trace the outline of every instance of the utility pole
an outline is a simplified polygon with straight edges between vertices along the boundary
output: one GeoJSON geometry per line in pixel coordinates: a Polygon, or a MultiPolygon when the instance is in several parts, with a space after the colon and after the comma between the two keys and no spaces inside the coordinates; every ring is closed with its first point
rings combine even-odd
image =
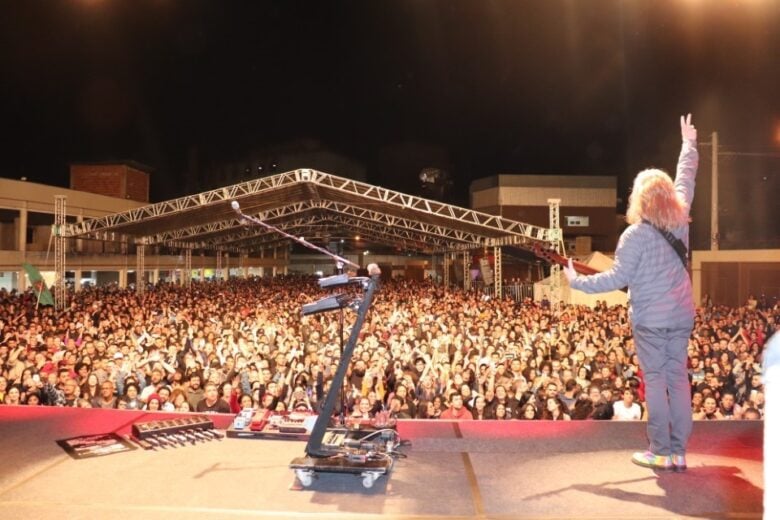
{"type": "Polygon", "coordinates": [[[719,250],[719,241],[718,194],[718,135],[716,131],[712,133],[711,148],[712,162],[711,197],[711,250],[715,251],[719,250]]]}

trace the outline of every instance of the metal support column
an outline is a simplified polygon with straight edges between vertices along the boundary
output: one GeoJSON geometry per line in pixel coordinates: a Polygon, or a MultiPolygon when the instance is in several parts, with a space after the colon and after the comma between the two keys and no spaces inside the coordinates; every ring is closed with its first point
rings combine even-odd
{"type": "Polygon", "coordinates": [[[192,249],[186,249],[185,252],[185,268],[184,266],[185,271],[183,280],[184,282],[184,286],[188,288],[191,286],[192,274],[192,249]]]}
{"type": "Polygon", "coordinates": [[[450,252],[445,252],[443,256],[443,282],[445,290],[449,290],[449,286],[450,278],[449,274],[450,268],[450,252]]]}
{"type": "Polygon", "coordinates": [[[145,276],[145,245],[139,242],[136,246],[136,294],[141,297],[144,297],[146,283],[145,276]]]}
{"type": "Polygon", "coordinates": [[[222,278],[222,251],[217,249],[216,258],[215,280],[221,280],[222,278]]]}
{"type": "MultiPolygon", "coordinates": [[[[561,199],[555,198],[548,199],[549,211],[549,238],[553,245],[553,249],[560,255],[565,255],[565,250],[562,231],[560,227],[560,205],[561,199]]],[[[557,304],[562,300],[561,287],[561,266],[554,262],[551,267],[550,303],[557,304]]]]}
{"type": "Polygon", "coordinates": [[[54,289],[55,309],[62,310],[67,306],[67,296],[65,282],[65,238],[62,234],[63,229],[66,222],[66,197],[62,195],[55,195],[55,206],[54,225],[51,231],[54,233],[55,251],[55,278],[54,289]]]}
{"type": "Polygon", "coordinates": [[[470,263],[471,253],[468,251],[463,251],[463,287],[464,291],[470,291],[471,287],[470,270],[470,263]]]}
{"type": "MultiPolygon", "coordinates": [[[[27,201],[23,201],[20,210],[17,226],[17,249],[21,255],[23,262],[26,262],[27,236],[28,216],[27,201]]],[[[21,292],[27,289],[27,275],[25,270],[20,265],[20,267],[17,273],[17,289],[21,292]]]]}
{"type": "Polygon", "coordinates": [[[502,288],[503,275],[502,274],[502,250],[500,246],[496,246],[493,251],[494,259],[494,282],[495,298],[500,299],[503,297],[502,288]]]}

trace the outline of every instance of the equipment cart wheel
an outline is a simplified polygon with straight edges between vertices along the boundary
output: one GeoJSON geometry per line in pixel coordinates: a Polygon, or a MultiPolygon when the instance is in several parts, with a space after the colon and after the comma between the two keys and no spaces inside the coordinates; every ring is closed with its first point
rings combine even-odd
{"type": "Polygon", "coordinates": [[[303,487],[310,487],[313,481],[314,473],[315,472],[302,469],[296,469],[295,472],[296,476],[303,487]]]}
{"type": "Polygon", "coordinates": [[[372,488],[375,482],[379,477],[381,473],[375,472],[371,472],[368,471],[361,473],[362,480],[362,484],[364,488],[368,489],[372,488]]]}

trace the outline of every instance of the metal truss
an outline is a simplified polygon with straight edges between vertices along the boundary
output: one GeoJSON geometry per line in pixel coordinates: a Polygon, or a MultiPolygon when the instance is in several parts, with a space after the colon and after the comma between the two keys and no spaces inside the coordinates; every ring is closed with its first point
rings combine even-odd
{"type": "MultiPolygon", "coordinates": [[[[446,247],[450,245],[457,247],[464,244],[469,244],[473,247],[482,244],[484,238],[479,234],[399,217],[339,202],[324,200],[311,200],[291,204],[255,214],[258,219],[271,222],[314,210],[350,216],[377,225],[382,225],[389,230],[394,229],[408,238],[420,239],[424,236],[439,238],[431,243],[435,247],[446,247]]],[[[237,217],[232,219],[184,228],[156,234],[139,239],[146,244],[168,244],[172,242],[187,242],[208,235],[226,234],[227,239],[213,243],[229,243],[235,241],[232,236],[242,236],[242,232],[230,233],[230,230],[242,228],[243,224],[237,217]]],[[[205,248],[204,241],[199,241],[196,246],[205,248]]]]}
{"type": "Polygon", "coordinates": [[[338,177],[309,169],[312,177],[312,182],[344,192],[358,195],[363,198],[386,204],[417,211],[427,214],[446,218],[460,223],[474,224],[495,231],[506,233],[525,234],[537,229],[544,230],[542,228],[504,218],[500,216],[492,215],[394,191],[383,188],[338,177]]]}
{"type": "MultiPolygon", "coordinates": [[[[550,231],[551,244],[556,252],[561,255],[565,254],[562,230],[560,227],[560,207],[561,199],[557,198],[548,198],[550,231]]],[[[562,298],[561,277],[561,266],[554,262],[551,265],[550,275],[551,283],[550,290],[552,303],[556,304],[560,302],[562,298]]]]}
{"type": "MultiPolygon", "coordinates": [[[[66,250],[66,240],[62,233],[66,222],[66,197],[62,195],[55,195],[55,209],[53,230],[55,246],[55,272],[54,293],[55,309],[59,311],[65,309],[67,305],[67,293],[65,281],[66,250]]],[[[76,280],[76,284],[80,284],[80,280],[76,280]]]]}
{"type": "MultiPolygon", "coordinates": [[[[402,193],[309,169],[300,169],[143,207],[103,217],[65,225],[62,236],[90,236],[106,240],[121,234],[114,232],[116,227],[182,214],[208,205],[254,197],[301,184],[311,184],[323,188],[323,196],[329,191],[341,194],[340,198],[353,201],[353,204],[323,199],[303,201],[261,212],[257,217],[270,219],[279,218],[311,209],[319,209],[347,215],[366,221],[371,221],[402,232],[408,232],[406,237],[412,237],[416,233],[440,237],[440,243],[425,242],[432,247],[448,250],[464,250],[479,246],[497,246],[502,240],[517,245],[526,244],[530,241],[550,241],[549,230],[508,219],[402,193]],[[392,211],[402,210],[409,218],[383,213],[382,208],[392,211]],[[378,210],[364,208],[373,204],[378,210]]],[[[204,235],[219,234],[241,226],[239,219],[229,219],[139,238],[139,244],[161,244],[188,248],[209,246],[209,241],[198,240],[204,235]]],[[[396,236],[388,231],[388,238],[396,236]]]]}
{"type": "MultiPolygon", "coordinates": [[[[430,245],[424,243],[425,239],[406,236],[393,230],[378,229],[363,222],[346,219],[342,216],[334,215],[325,218],[297,219],[279,227],[288,233],[305,237],[308,241],[314,236],[325,234],[337,236],[346,232],[350,234],[356,234],[366,241],[401,247],[409,251],[423,252],[431,249],[430,245]]],[[[254,237],[245,237],[240,245],[242,249],[264,249],[290,241],[272,231],[257,231],[254,237]]]]}
{"type": "Polygon", "coordinates": [[[94,233],[124,225],[138,223],[148,219],[153,219],[182,213],[215,203],[237,200],[247,196],[261,194],[303,182],[304,173],[312,170],[295,170],[273,176],[256,179],[238,184],[154,204],[102,217],[71,224],[65,228],[65,236],[73,236],[94,233]]]}
{"type": "Polygon", "coordinates": [[[494,262],[494,286],[496,298],[501,299],[503,295],[502,287],[503,283],[503,269],[502,250],[500,246],[496,246],[493,248],[494,262]]]}
{"type": "Polygon", "coordinates": [[[320,201],[322,209],[326,209],[372,222],[377,222],[390,227],[436,236],[452,241],[478,244],[482,242],[483,235],[454,228],[426,223],[416,220],[399,217],[380,212],[354,206],[331,201],[320,201]]]}
{"type": "MultiPolygon", "coordinates": [[[[325,219],[333,223],[354,226],[363,226],[373,231],[375,235],[384,235],[386,240],[399,240],[425,243],[425,249],[433,248],[442,249],[459,245],[455,240],[479,240],[478,235],[452,230],[449,237],[442,237],[434,226],[395,217],[345,204],[328,201],[309,201],[290,205],[259,213],[257,217],[287,231],[292,227],[299,228],[309,224],[313,225],[325,219]],[[296,215],[297,219],[289,220],[296,215]]],[[[189,248],[196,247],[210,249],[219,246],[235,247],[236,243],[255,237],[273,234],[261,228],[246,228],[237,218],[225,221],[211,223],[144,237],[138,241],[145,244],[167,244],[176,243],[189,248]]],[[[250,248],[253,243],[244,246],[250,248]]],[[[470,247],[477,245],[472,242],[470,247]]]]}

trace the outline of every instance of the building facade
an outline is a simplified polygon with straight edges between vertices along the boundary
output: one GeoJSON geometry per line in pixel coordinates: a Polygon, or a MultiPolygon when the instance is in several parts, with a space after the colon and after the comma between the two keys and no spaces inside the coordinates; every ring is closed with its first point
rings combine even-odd
{"type": "Polygon", "coordinates": [[[498,175],[475,180],[470,187],[470,201],[472,209],[543,227],[550,227],[548,198],[560,199],[560,222],[567,251],[574,251],[577,256],[584,256],[593,251],[613,252],[615,248],[621,225],[617,210],[617,181],[615,177],[599,176],[532,175],[498,175]]]}
{"type": "MultiPolygon", "coordinates": [[[[29,262],[40,271],[49,285],[53,284],[55,261],[52,227],[54,222],[55,196],[65,196],[66,222],[76,222],[142,207],[146,202],[18,180],[0,178],[0,287],[10,290],[25,290],[30,284],[22,265],[29,262]]],[[[102,285],[113,282],[123,287],[136,281],[136,244],[118,241],[117,237],[105,236],[103,240],[66,239],[66,279],[77,291],[86,283],[102,285]]],[[[286,272],[289,252],[285,244],[273,249],[243,257],[225,253],[218,263],[215,251],[194,251],[192,257],[192,272],[188,275],[193,279],[220,277],[276,274],[286,272]]],[[[144,278],[146,282],[171,281],[183,282],[185,278],[183,251],[160,246],[146,249],[144,278]]]]}

